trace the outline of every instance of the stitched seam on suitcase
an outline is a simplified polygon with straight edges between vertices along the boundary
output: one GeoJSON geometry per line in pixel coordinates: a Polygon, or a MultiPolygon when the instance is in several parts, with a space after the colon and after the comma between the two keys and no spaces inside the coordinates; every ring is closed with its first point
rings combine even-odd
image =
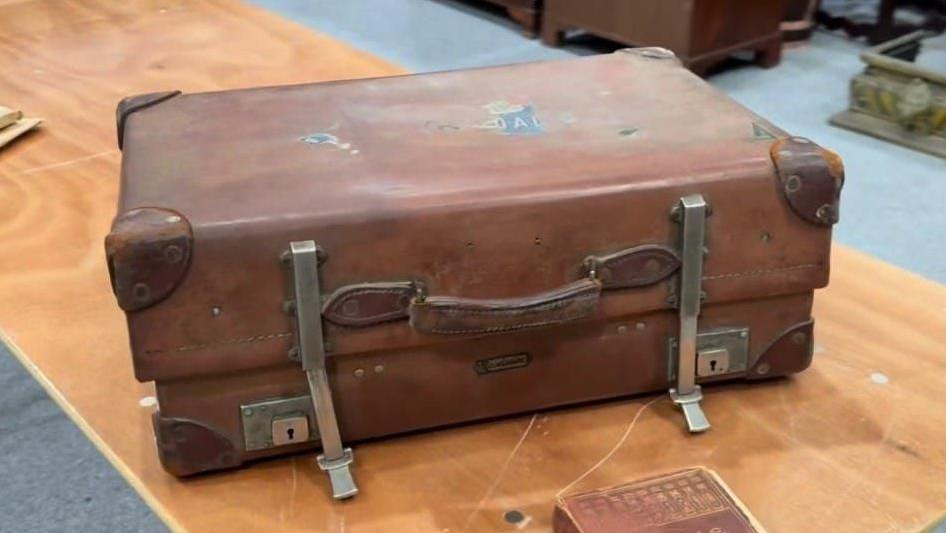
{"type": "Polygon", "coordinates": [[[145,350],[146,355],[171,352],[181,352],[198,350],[215,346],[239,344],[267,341],[292,336],[291,332],[284,333],[278,333],[254,336],[235,339],[227,339],[220,341],[190,345],[186,345],[175,348],[167,349],[145,350]]]}
{"type": "Polygon", "coordinates": [[[823,265],[817,264],[805,264],[794,266],[770,269],[762,269],[743,272],[706,276],[702,277],[705,280],[745,277],[757,276],[798,270],[815,268],[819,268],[823,265]]]}
{"type": "Polygon", "coordinates": [[[568,296],[566,300],[562,300],[531,306],[525,306],[520,308],[504,310],[505,309],[477,309],[455,308],[441,308],[431,309],[432,312],[453,314],[456,315],[495,315],[503,317],[515,316],[525,314],[550,311],[566,307],[573,304],[579,303],[583,303],[587,300],[597,298],[598,292],[590,295],[574,296],[568,296]]]}
{"type": "MultiPolygon", "coordinates": [[[[548,321],[506,326],[498,326],[487,328],[450,330],[446,329],[439,329],[437,328],[430,330],[435,333],[446,334],[479,333],[490,333],[506,331],[511,331],[536,327],[540,327],[550,325],[560,324],[563,320],[554,320],[552,321],[548,321]]],[[[579,315],[574,318],[579,318],[584,315],[579,315]]]]}

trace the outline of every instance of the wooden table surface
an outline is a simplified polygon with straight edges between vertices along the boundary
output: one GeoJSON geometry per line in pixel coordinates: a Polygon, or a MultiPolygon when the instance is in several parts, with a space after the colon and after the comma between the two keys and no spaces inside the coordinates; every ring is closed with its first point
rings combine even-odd
{"type": "Polygon", "coordinates": [[[433,531],[548,530],[554,498],[564,492],[605,486],[699,463],[717,470],[762,523],[773,531],[912,531],[946,511],[946,351],[946,288],[842,247],[835,248],[832,285],[816,297],[816,357],[812,368],[797,377],[753,386],[733,385],[707,388],[704,406],[715,427],[705,435],[687,436],[679,414],[665,396],[629,399],[358,445],[356,475],[363,492],[351,502],[331,503],[325,478],[309,455],[260,463],[238,471],[179,481],[163,472],[156,458],[149,420],[152,386],[134,382],[123,319],[109,290],[102,243],[114,213],[120,155],[114,143],[114,105],[122,95],[169,89],[196,91],[399,73],[396,67],[259,10],[228,0],[186,2],[174,0],[44,2],[0,0],[0,103],[48,119],[43,128],[0,152],[0,328],[15,354],[152,507],[173,528],[198,530],[433,531]],[[504,522],[502,514],[516,508],[527,517],[517,527],[504,522]]]}

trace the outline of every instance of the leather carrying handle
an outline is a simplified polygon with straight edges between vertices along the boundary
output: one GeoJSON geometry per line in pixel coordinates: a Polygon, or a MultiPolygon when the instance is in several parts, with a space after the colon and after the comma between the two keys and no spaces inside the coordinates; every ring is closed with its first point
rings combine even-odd
{"type": "Polygon", "coordinates": [[[593,314],[601,290],[636,288],[655,284],[667,278],[680,268],[680,260],[672,248],[655,244],[644,244],[607,255],[586,257],[585,269],[589,277],[554,290],[530,297],[508,299],[480,300],[455,297],[423,297],[422,282],[374,282],[343,286],[333,292],[323,306],[322,315],[329,322],[342,327],[365,327],[385,322],[410,318],[412,326],[420,332],[448,334],[501,332],[561,323],[593,314]]]}
{"type": "Polygon", "coordinates": [[[419,332],[437,334],[479,334],[494,333],[559,324],[588,317],[596,311],[602,288],[601,282],[595,279],[586,278],[554,290],[528,297],[504,299],[473,299],[454,297],[415,297],[409,306],[410,325],[419,332]]]}

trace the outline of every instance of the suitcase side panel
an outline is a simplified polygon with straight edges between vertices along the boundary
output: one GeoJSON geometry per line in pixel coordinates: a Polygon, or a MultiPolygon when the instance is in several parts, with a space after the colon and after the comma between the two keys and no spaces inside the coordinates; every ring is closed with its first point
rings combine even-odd
{"type": "MultiPolygon", "coordinates": [[[[795,215],[785,202],[766,152],[764,159],[709,176],[700,183],[623,187],[577,197],[557,198],[518,206],[427,212],[395,220],[354,221],[343,226],[313,227],[281,221],[238,228],[194,228],[195,240],[189,271],[174,293],[156,305],[128,314],[137,379],[171,379],[284,364],[292,341],[290,317],[283,311],[288,276],[278,259],[290,240],[315,239],[328,253],[320,271],[323,293],[330,294],[341,286],[386,281],[421,281],[430,295],[478,298],[529,296],[567,285],[588,275],[584,259],[642,245],[676,246],[678,227],[670,218],[670,209],[680,196],[700,190],[714,208],[709,220],[704,286],[708,304],[802,292],[827,284],[831,228],[812,224],[795,215]]],[[[450,336],[421,334],[403,320],[362,327],[325,325],[332,357],[375,351],[377,347],[408,348],[456,341],[450,336]]],[[[591,322],[637,313],[673,308],[669,299],[677,279],[673,275],[644,286],[604,290],[591,322]]]]}

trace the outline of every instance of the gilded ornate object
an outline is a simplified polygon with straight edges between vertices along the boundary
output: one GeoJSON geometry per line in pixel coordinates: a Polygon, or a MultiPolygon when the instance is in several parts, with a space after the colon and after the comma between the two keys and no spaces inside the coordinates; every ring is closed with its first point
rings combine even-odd
{"type": "Polygon", "coordinates": [[[849,108],[831,118],[832,124],[887,140],[941,157],[946,158],[946,73],[936,72],[914,63],[924,38],[931,36],[931,32],[919,31],[871,48],[860,55],[867,67],[851,80],[849,108]]]}

